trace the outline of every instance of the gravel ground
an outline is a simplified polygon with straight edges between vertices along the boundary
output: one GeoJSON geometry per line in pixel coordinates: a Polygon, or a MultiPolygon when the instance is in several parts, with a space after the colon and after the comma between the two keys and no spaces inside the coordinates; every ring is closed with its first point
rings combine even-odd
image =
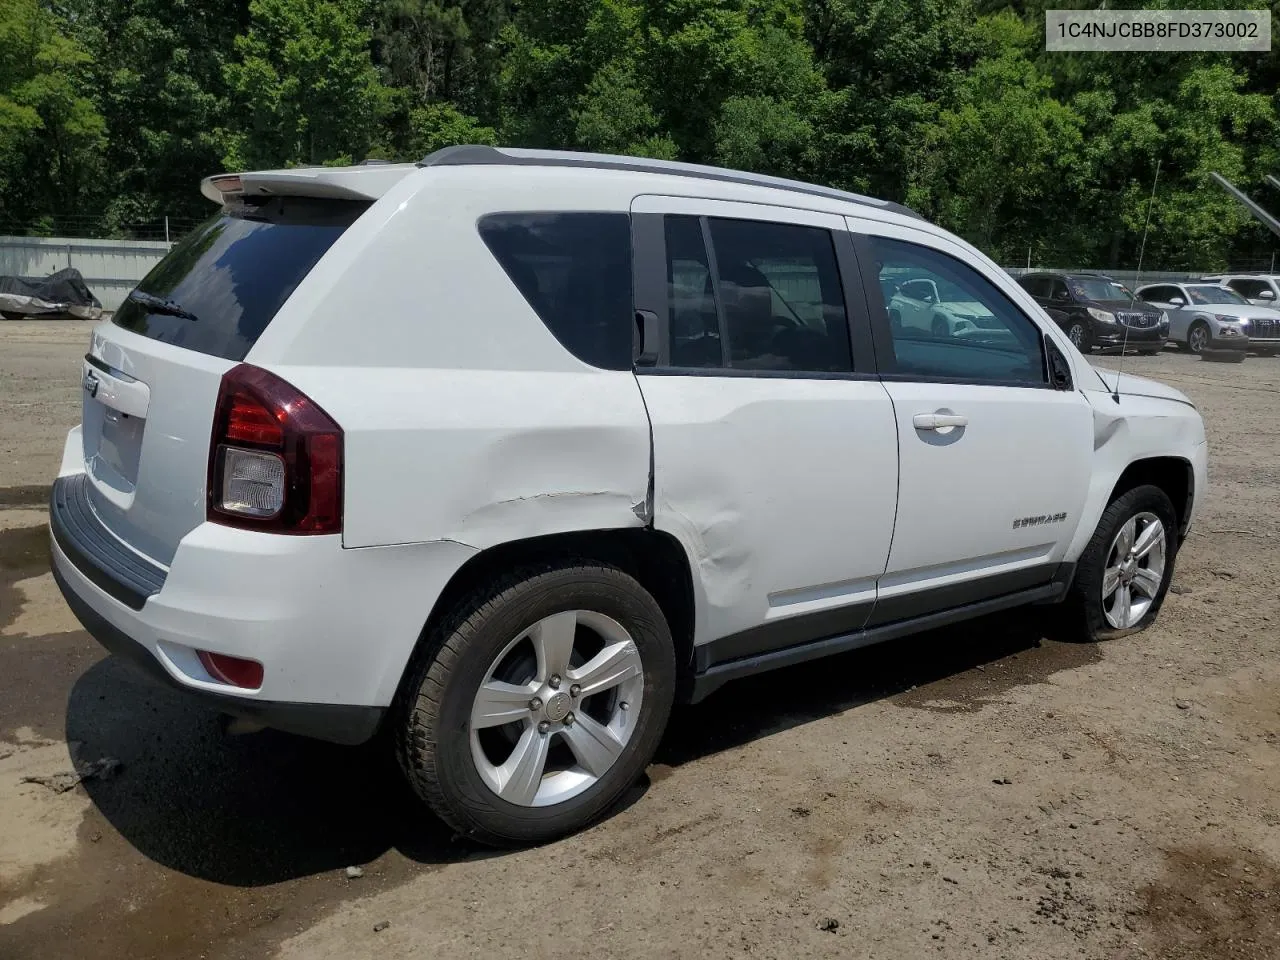
{"type": "Polygon", "coordinates": [[[79,631],[50,580],[42,510],[66,430],[78,420],[78,366],[89,332],[83,323],[1,324],[0,329],[0,957],[352,958],[540,956],[663,957],[1101,958],[1274,960],[1280,942],[1280,359],[1219,366],[1178,355],[1125,359],[1126,370],[1163,379],[1188,393],[1202,409],[1210,435],[1212,491],[1178,563],[1174,589],[1155,628],[1103,646],[1062,645],[1042,638],[1043,622],[1026,615],[993,619],[739,683],[675,717],[657,761],[617,815],[583,834],[541,849],[501,855],[456,840],[416,807],[375,749],[342,749],[271,733],[228,737],[214,717],[138,680],[79,631]],[[98,776],[73,785],[72,762],[97,763],[98,776]]]}

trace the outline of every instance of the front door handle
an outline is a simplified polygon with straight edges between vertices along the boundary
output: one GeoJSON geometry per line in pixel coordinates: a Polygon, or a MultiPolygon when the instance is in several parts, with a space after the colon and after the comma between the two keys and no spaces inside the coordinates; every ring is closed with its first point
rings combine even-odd
{"type": "Polygon", "coordinates": [[[968,423],[967,416],[952,414],[928,413],[914,415],[913,422],[915,429],[936,431],[951,428],[965,427],[968,423]]]}

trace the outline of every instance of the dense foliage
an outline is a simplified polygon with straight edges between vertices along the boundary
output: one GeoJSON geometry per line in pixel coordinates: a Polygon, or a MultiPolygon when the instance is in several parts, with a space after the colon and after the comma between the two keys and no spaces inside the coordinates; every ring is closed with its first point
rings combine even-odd
{"type": "Polygon", "coordinates": [[[1158,162],[1160,175],[1146,263],[1149,268],[1211,268],[1270,253],[1277,242],[1207,178],[1216,170],[1278,210],[1280,195],[1263,184],[1264,173],[1280,173],[1280,54],[1045,54],[1042,0],[1009,4],[1001,0],[4,0],[0,5],[0,232],[89,230],[127,236],[167,215],[182,223],[206,215],[197,180],[222,169],[349,162],[369,157],[416,159],[445,144],[475,142],[620,152],[720,164],[813,180],[904,201],[1005,261],[1132,267],[1158,162]]]}

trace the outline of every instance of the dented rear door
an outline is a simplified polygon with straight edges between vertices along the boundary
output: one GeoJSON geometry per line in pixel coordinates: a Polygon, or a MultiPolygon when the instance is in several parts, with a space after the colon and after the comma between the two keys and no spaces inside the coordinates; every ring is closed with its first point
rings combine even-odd
{"type": "Polygon", "coordinates": [[[654,526],[677,537],[690,554],[700,601],[696,637],[700,668],[857,630],[867,621],[890,550],[898,482],[897,440],[891,400],[874,374],[854,253],[840,218],[820,213],[690,198],[640,197],[633,203],[638,321],[658,325],[659,356],[636,369],[654,433],[654,526]]]}

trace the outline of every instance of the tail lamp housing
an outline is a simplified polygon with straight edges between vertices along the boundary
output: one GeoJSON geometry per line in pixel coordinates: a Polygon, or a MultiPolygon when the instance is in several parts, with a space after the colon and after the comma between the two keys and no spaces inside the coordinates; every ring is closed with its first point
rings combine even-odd
{"type": "Polygon", "coordinates": [[[277,375],[248,364],[240,364],[223,374],[215,410],[209,460],[207,490],[207,520],[229,526],[288,534],[315,535],[342,532],[343,432],[333,419],[307,396],[277,375]]]}

